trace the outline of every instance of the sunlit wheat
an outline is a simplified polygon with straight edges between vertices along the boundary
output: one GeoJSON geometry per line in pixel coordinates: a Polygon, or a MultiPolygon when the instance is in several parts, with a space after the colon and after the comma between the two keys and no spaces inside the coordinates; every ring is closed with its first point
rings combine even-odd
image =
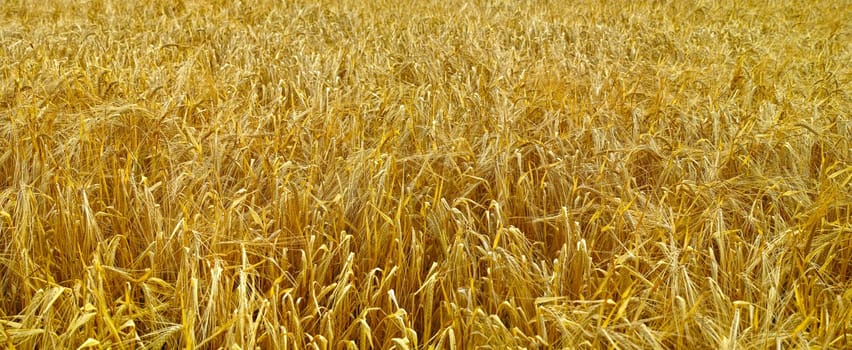
{"type": "Polygon", "coordinates": [[[852,348],[852,44],[852,5],[847,1],[635,1],[631,2],[473,1],[117,1],[0,1],[0,345],[18,349],[201,349],[528,348],[649,349],[852,348]]]}

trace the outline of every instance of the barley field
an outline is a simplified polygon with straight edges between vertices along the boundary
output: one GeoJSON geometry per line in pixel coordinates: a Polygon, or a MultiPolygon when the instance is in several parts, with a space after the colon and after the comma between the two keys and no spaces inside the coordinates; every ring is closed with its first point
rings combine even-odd
{"type": "Polygon", "coordinates": [[[852,7],[851,1],[421,1],[7,0],[0,3],[0,344],[10,349],[552,349],[852,349],[852,7]]]}

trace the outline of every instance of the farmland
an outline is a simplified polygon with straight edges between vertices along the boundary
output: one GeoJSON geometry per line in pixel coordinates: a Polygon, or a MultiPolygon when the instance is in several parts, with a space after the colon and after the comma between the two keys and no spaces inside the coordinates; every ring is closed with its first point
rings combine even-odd
{"type": "Polygon", "coordinates": [[[849,1],[638,1],[634,2],[464,1],[212,1],[13,0],[0,2],[0,343],[5,348],[228,349],[503,348],[678,349],[851,348],[852,340],[852,5],[849,1]]]}

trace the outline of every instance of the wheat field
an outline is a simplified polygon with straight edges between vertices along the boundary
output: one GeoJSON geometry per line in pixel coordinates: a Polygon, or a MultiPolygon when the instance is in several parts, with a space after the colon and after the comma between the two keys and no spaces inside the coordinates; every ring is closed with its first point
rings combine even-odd
{"type": "Polygon", "coordinates": [[[8,0],[0,5],[0,343],[8,349],[470,349],[474,348],[679,349],[852,349],[852,1],[463,1],[218,1],[8,0]]]}

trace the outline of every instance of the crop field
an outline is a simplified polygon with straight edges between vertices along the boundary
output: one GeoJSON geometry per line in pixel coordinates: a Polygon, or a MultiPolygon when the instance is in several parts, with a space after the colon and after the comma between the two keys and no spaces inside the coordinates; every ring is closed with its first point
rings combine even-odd
{"type": "Polygon", "coordinates": [[[419,1],[9,0],[0,2],[0,347],[15,349],[559,349],[852,349],[852,1],[835,1],[473,1],[419,1]]]}

